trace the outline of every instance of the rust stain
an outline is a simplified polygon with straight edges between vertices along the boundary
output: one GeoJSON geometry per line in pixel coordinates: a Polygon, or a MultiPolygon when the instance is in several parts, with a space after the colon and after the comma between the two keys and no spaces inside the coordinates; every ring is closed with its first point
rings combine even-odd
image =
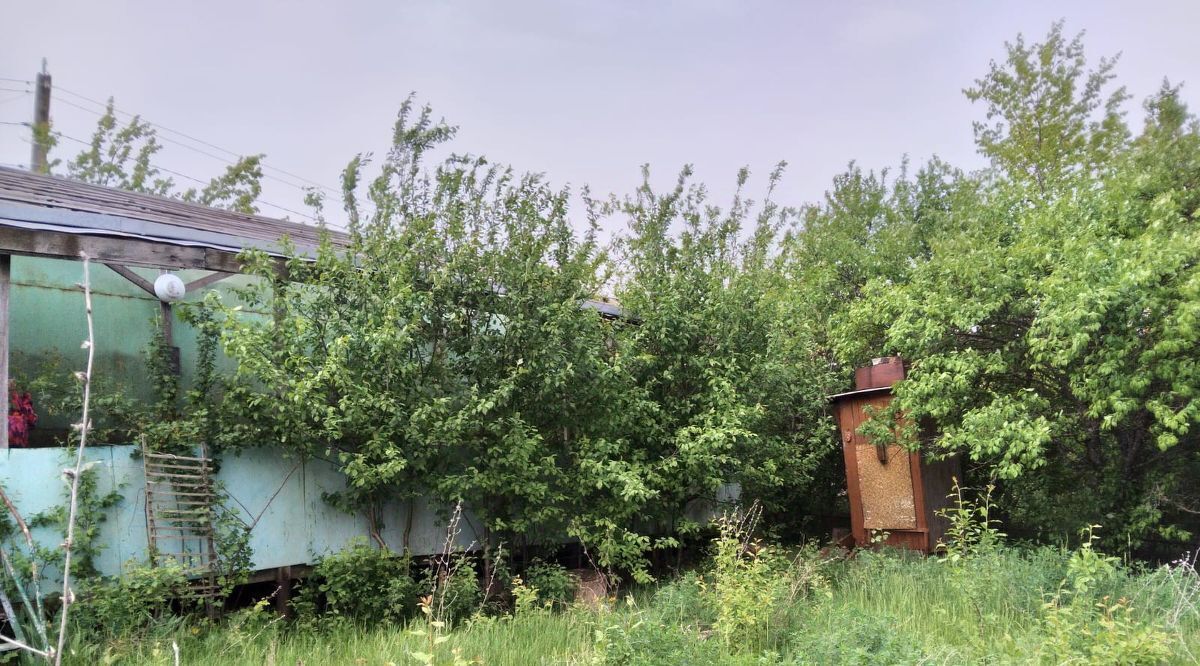
{"type": "Polygon", "coordinates": [[[909,457],[910,453],[901,446],[892,445],[887,447],[886,463],[881,462],[873,444],[856,444],[857,468],[862,497],[863,521],[865,529],[916,529],[917,519],[909,457]]]}

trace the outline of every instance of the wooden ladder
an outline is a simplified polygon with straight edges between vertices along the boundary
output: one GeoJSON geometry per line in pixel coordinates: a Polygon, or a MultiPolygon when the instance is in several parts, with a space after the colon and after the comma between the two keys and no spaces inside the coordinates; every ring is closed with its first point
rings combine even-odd
{"type": "Polygon", "coordinates": [[[210,615],[214,613],[218,590],[216,576],[218,566],[214,539],[215,493],[211,478],[213,470],[211,459],[206,457],[188,457],[148,451],[143,445],[143,459],[145,478],[145,504],[147,531],[151,566],[178,563],[192,582],[193,593],[207,606],[210,615]]]}

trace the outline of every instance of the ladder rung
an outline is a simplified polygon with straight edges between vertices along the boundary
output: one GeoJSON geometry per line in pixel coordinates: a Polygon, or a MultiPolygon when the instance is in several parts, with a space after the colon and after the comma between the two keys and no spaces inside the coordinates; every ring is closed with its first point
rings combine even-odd
{"type": "Polygon", "coordinates": [[[211,499],[214,497],[214,493],[210,492],[197,493],[193,492],[181,492],[158,490],[148,490],[150,495],[156,497],[160,496],[173,497],[202,497],[211,499]]]}
{"type": "Polygon", "coordinates": [[[207,463],[190,463],[180,464],[176,461],[145,460],[144,467],[149,467],[167,469],[198,470],[210,470],[211,466],[207,463]]]}
{"type": "Polygon", "coordinates": [[[179,456],[172,454],[149,452],[144,452],[143,456],[148,459],[175,460],[197,461],[204,462],[211,462],[211,458],[179,456]]]}

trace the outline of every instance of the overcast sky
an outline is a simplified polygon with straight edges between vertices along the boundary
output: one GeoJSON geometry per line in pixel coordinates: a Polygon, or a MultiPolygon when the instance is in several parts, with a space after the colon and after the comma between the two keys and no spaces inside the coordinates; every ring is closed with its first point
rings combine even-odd
{"type": "MultiPolygon", "coordinates": [[[[1183,91],[1193,110],[1200,110],[1200,2],[1192,0],[1037,2],[766,2],[729,0],[623,1],[410,1],[342,2],[207,0],[203,2],[43,0],[6,4],[0,29],[0,78],[31,80],[45,56],[56,87],[51,111],[56,130],[87,140],[97,117],[68,103],[96,110],[96,106],[65,91],[99,100],[114,95],[118,108],[237,153],[266,152],[268,165],[332,187],[346,161],[357,152],[385,150],[397,106],[412,91],[461,129],[455,148],[546,174],[555,184],[588,185],[600,193],[629,191],[639,180],[639,165],[649,162],[664,183],[689,162],[714,193],[726,196],[742,164],[761,178],[782,158],[791,164],[777,199],[790,205],[815,200],[850,159],[872,168],[896,165],[905,154],[918,163],[935,154],[967,169],[982,164],[972,144],[971,121],[983,115],[961,94],[1019,32],[1039,39],[1055,19],[1066,18],[1068,32],[1087,30],[1085,43],[1092,58],[1122,52],[1118,77],[1135,96],[1130,119],[1141,125],[1140,101],[1165,77],[1189,83],[1183,91]]],[[[0,164],[28,163],[28,129],[17,124],[32,116],[31,85],[0,80],[0,130],[0,164]]],[[[206,179],[223,169],[222,161],[168,143],[159,162],[175,172],[206,179]]],[[[278,180],[266,182],[263,201],[301,211],[301,191],[278,180]]],[[[221,151],[164,132],[162,136],[226,159],[221,151]]],[[[74,155],[79,146],[63,139],[59,157],[74,155]]],[[[263,204],[262,213],[281,217],[285,212],[263,204]]]]}

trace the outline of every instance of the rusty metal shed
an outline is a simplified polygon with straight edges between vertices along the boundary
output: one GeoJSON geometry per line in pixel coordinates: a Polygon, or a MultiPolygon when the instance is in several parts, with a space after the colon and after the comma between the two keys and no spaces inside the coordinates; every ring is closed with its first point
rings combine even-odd
{"type": "Polygon", "coordinates": [[[920,450],[912,451],[898,445],[872,442],[858,431],[872,409],[881,410],[892,401],[892,385],[904,378],[904,362],[898,357],[876,359],[871,366],[858,369],[855,374],[855,390],[830,397],[838,424],[845,462],[851,514],[851,533],[857,546],[871,545],[873,536],[887,534],[882,543],[931,553],[945,533],[947,521],[937,513],[949,505],[948,496],[960,471],[957,457],[934,461],[920,450]]]}

